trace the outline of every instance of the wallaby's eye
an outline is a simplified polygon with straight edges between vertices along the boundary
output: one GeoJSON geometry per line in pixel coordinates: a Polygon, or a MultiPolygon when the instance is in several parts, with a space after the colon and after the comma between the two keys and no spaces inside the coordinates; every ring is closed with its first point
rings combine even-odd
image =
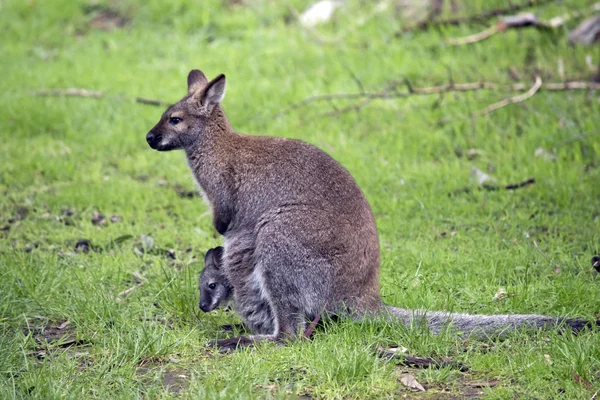
{"type": "Polygon", "coordinates": [[[175,117],[171,117],[168,122],[172,125],[176,125],[180,123],[182,120],[181,118],[175,117]]]}
{"type": "Polygon", "coordinates": [[[216,288],[216,284],[215,283],[211,283],[207,286],[211,289],[215,289],[216,288]]]}

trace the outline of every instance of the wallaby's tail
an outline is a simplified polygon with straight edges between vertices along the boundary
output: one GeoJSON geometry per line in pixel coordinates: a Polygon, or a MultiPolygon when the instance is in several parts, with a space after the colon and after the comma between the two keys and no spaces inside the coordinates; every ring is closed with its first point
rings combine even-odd
{"type": "MultiPolygon", "coordinates": [[[[413,325],[426,327],[430,331],[437,334],[446,327],[465,334],[492,335],[502,334],[521,327],[526,327],[540,329],[549,329],[560,327],[571,330],[576,333],[587,327],[594,325],[587,320],[555,317],[533,314],[475,315],[471,314],[418,310],[410,310],[389,306],[385,306],[383,313],[387,313],[393,320],[398,320],[407,326],[413,325]]],[[[600,326],[600,321],[596,321],[595,325],[600,326]]]]}

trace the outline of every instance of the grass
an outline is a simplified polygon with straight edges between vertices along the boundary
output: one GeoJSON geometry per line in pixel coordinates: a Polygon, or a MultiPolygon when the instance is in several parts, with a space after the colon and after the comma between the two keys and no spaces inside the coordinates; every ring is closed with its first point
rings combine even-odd
{"type": "MultiPolygon", "coordinates": [[[[224,335],[219,326],[236,318],[222,311],[202,315],[197,307],[197,280],[205,250],[220,244],[202,201],[177,194],[195,189],[182,153],[154,153],[143,139],[163,110],[130,101],[136,95],[175,103],[185,92],[187,71],[199,67],[211,77],[226,72],[229,88],[223,105],[234,127],[241,132],[298,138],[321,147],[349,169],[369,199],[377,220],[382,250],[381,290],[387,304],[476,313],[537,313],[593,319],[600,310],[600,288],[589,262],[600,249],[600,135],[566,142],[585,133],[596,133],[600,122],[598,93],[541,91],[523,104],[511,105],[485,117],[469,118],[469,114],[514,93],[486,91],[375,101],[358,112],[319,116],[335,106],[325,101],[277,115],[283,108],[310,95],[343,92],[383,89],[390,80],[408,78],[414,87],[446,83],[450,72],[455,83],[483,80],[509,85],[511,67],[530,86],[536,73],[545,81],[561,81],[556,68],[561,59],[568,79],[587,79],[586,54],[598,63],[598,48],[568,47],[566,33],[577,21],[552,34],[533,30],[510,31],[470,46],[450,47],[444,39],[476,33],[482,26],[446,27],[394,37],[394,32],[410,23],[390,10],[377,14],[372,3],[350,0],[328,24],[317,27],[318,37],[340,42],[325,44],[295,21],[291,8],[302,10],[308,2],[234,1],[0,1],[0,71],[0,159],[0,398],[388,398],[392,397],[591,398],[600,387],[600,338],[596,330],[576,336],[551,332],[519,332],[502,339],[479,340],[444,334],[437,336],[381,322],[328,324],[312,340],[280,347],[268,344],[222,357],[202,348],[210,340],[224,335]],[[468,374],[451,368],[415,370],[378,359],[372,347],[393,344],[406,347],[408,355],[451,359],[469,366],[468,374]],[[504,185],[535,176],[536,184],[513,191],[478,189],[469,176],[472,166],[488,172],[504,185]],[[105,91],[109,95],[101,99],[32,96],[31,90],[74,87],[105,91]],[[400,373],[411,372],[428,391],[411,393],[400,382],[400,373]],[[538,147],[552,152],[556,160],[533,156],[538,147]],[[493,300],[500,287],[509,294],[505,299],[493,300]],[[93,224],[94,212],[104,216],[104,223],[93,224]],[[440,126],[438,119],[465,116],[440,126]],[[479,156],[470,160],[467,149],[477,149],[479,156]]],[[[535,13],[546,19],[594,2],[565,0],[536,8],[535,13]]],[[[503,5],[503,1],[473,1],[463,5],[463,15],[503,5]]],[[[338,99],[338,109],[351,103],[338,99]]]]}

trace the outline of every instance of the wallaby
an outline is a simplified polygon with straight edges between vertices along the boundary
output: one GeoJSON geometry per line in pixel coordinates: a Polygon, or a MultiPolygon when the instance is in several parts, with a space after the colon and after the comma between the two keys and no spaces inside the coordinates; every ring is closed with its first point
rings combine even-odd
{"type": "MultiPolygon", "coordinates": [[[[229,303],[233,295],[233,287],[225,275],[221,266],[222,262],[222,246],[208,250],[205,256],[205,265],[199,277],[200,299],[199,306],[203,312],[210,312],[229,303]]],[[[246,323],[251,331],[263,334],[270,334],[273,330],[273,317],[268,302],[265,300],[261,302],[255,302],[253,312],[248,312],[246,319],[246,323]]],[[[257,300],[262,296],[258,290],[254,295],[257,300]]]]}
{"type": "Polygon", "coordinates": [[[200,292],[199,307],[204,312],[210,312],[229,303],[233,295],[233,288],[225,276],[221,268],[222,256],[223,247],[217,247],[213,249],[209,249],[205,255],[204,262],[204,267],[199,276],[199,288],[200,292]]]}
{"type": "Polygon", "coordinates": [[[189,165],[213,212],[213,223],[217,231],[224,236],[222,263],[223,272],[233,288],[235,309],[255,335],[217,341],[216,345],[227,349],[264,340],[278,340],[297,337],[303,330],[307,320],[312,320],[323,311],[331,315],[346,315],[357,319],[373,316],[392,318],[404,324],[425,324],[433,333],[449,325],[463,332],[495,333],[525,325],[540,328],[563,324],[576,331],[589,324],[583,320],[534,315],[475,315],[441,312],[414,311],[384,305],[379,294],[379,242],[374,218],[367,200],[350,174],[334,159],[316,147],[298,140],[280,138],[240,135],[233,130],[220,104],[225,95],[226,77],[221,74],[209,82],[200,70],[192,70],[188,76],[188,94],[165,111],[160,120],[145,137],[151,148],[161,151],[184,149],[189,165]],[[253,324],[252,319],[264,304],[272,321],[266,330],[253,324]]]}

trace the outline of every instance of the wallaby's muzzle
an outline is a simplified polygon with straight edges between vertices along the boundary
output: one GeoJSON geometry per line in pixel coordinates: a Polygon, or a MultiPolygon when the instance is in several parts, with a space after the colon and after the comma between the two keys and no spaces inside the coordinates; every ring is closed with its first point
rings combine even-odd
{"type": "Polygon", "coordinates": [[[149,145],[152,149],[157,149],[161,139],[161,136],[154,133],[155,132],[149,131],[146,136],[146,140],[149,145]]]}

